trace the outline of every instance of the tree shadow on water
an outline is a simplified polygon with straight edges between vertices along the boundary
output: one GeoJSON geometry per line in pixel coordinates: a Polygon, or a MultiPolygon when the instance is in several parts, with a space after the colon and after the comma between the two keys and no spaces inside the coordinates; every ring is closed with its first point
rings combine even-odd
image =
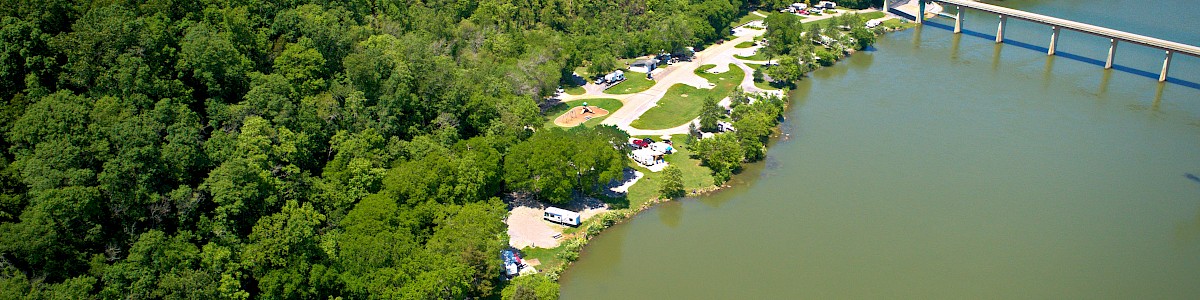
{"type": "MultiPolygon", "coordinates": [[[[1180,222],[1176,225],[1174,232],[1175,242],[1178,247],[1191,250],[1200,251],[1200,208],[1198,208],[1194,218],[1188,221],[1180,222]]],[[[1195,183],[1200,184],[1200,176],[1190,173],[1185,173],[1184,177],[1195,183]]]]}

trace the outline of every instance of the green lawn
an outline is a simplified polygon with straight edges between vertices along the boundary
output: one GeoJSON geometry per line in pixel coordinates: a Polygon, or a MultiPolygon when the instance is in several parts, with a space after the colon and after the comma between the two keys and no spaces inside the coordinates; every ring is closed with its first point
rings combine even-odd
{"type": "Polygon", "coordinates": [[[579,86],[564,86],[564,90],[566,94],[573,95],[581,95],[585,93],[586,93],[586,91],[583,87],[579,86]]]}
{"type": "MultiPolygon", "coordinates": [[[[592,99],[573,101],[565,103],[561,103],[547,110],[545,114],[545,122],[542,128],[550,128],[556,126],[553,121],[562,114],[566,112],[569,108],[579,106],[586,102],[591,106],[599,107],[609,111],[609,116],[618,109],[622,107],[623,103],[616,99],[606,98],[601,98],[597,99],[592,99]]],[[[583,125],[590,127],[600,124],[608,115],[586,121],[583,125]]]]}
{"type": "Polygon", "coordinates": [[[769,60],[767,56],[763,54],[763,50],[762,52],[760,48],[760,51],[756,51],[755,55],[749,56],[745,56],[735,55],[735,58],[746,60],[763,61],[769,60]]]}
{"type": "Polygon", "coordinates": [[[733,89],[738,86],[745,75],[741,69],[734,65],[730,65],[729,71],[718,74],[712,74],[705,71],[716,65],[705,65],[697,69],[695,73],[716,85],[711,89],[699,89],[683,84],[673,85],[655,107],[650,109],[631,124],[634,128],[647,129],[666,129],[684,124],[699,116],[704,99],[710,97],[718,100],[728,96],[733,89]]]}
{"type": "Polygon", "coordinates": [[[523,260],[536,259],[541,263],[536,268],[540,270],[547,270],[551,267],[560,265],[563,263],[562,259],[558,258],[558,254],[565,251],[566,247],[560,245],[559,247],[551,248],[528,247],[521,249],[520,248],[523,260]]]}
{"type": "Polygon", "coordinates": [[[740,43],[736,45],[735,44],[735,48],[749,48],[754,46],[754,42],[752,41],[747,41],[745,42],[740,43]]]}
{"type": "Polygon", "coordinates": [[[583,66],[579,66],[574,69],[573,72],[584,78],[585,81],[589,80],[593,76],[587,71],[587,67],[583,66]]]}
{"type": "Polygon", "coordinates": [[[605,92],[611,94],[631,94],[641,92],[647,90],[655,84],[655,81],[647,79],[645,73],[636,72],[625,70],[626,80],[623,81],[612,87],[608,88],[605,92]]]}
{"type": "MultiPolygon", "coordinates": [[[[708,189],[714,186],[711,170],[701,165],[701,160],[690,158],[693,154],[685,143],[686,135],[680,134],[671,136],[675,143],[677,152],[666,156],[665,160],[670,164],[680,167],[683,174],[683,181],[685,190],[690,193],[694,190],[708,189]]],[[[652,172],[636,163],[631,161],[631,166],[646,175],[630,188],[627,195],[630,207],[638,207],[649,200],[657,198],[663,172],[652,172]]],[[[661,136],[637,136],[641,137],[649,137],[658,141],[661,136]]]]}
{"type": "Polygon", "coordinates": [[[909,28],[917,26],[917,23],[913,22],[908,22],[907,20],[897,19],[890,19],[881,23],[881,27],[889,28],[896,27],[905,28],[909,28]]]}
{"type": "MultiPolygon", "coordinates": [[[[731,23],[731,27],[735,27],[753,21],[762,20],[766,19],[751,12],[743,16],[738,20],[731,23]]],[[[758,11],[765,15],[770,15],[772,12],[758,11]]]]}

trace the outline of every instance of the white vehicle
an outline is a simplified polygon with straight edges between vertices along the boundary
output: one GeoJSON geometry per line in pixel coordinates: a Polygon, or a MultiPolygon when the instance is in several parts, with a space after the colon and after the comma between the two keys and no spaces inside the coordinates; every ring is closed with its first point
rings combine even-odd
{"type": "Polygon", "coordinates": [[[868,28],[873,28],[879,26],[881,23],[881,21],[877,20],[870,20],[866,22],[865,25],[868,28]]]}
{"type": "Polygon", "coordinates": [[[807,8],[807,4],[803,3],[794,3],[789,7],[794,11],[803,10],[807,8]]]}
{"type": "Polygon", "coordinates": [[[581,221],[580,215],[578,213],[555,207],[547,207],[544,213],[544,219],[550,221],[572,226],[579,226],[581,221]]]}
{"type": "Polygon", "coordinates": [[[645,148],[639,149],[631,151],[629,156],[634,160],[639,163],[645,166],[652,166],[658,164],[663,157],[663,153],[654,149],[649,146],[645,148]]]}
{"type": "Polygon", "coordinates": [[[835,8],[837,4],[835,2],[831,1],[821,1],[815,6],[821,8],[831,9],[835,8]]]}
{"type": "Polygon", "coordinates": [[[515,263],[507,262],[505,264],[505,273],[506,277],[504,278],[512,278],[518,275],[519,273],[519,268],[515,263]]]}
{"type": "Polygon", "coordinates": [[[619,70],[617,70],[612,73],[608,74],[603,77],[604,82],[613,83],[614,83],[625,80],[625,77],[623,71],[619,70]]]}
{"type": "Polygon", "coordinates": [[[659,152],[663,154],[669,154],[674,152],[674,148],[671,145],[664,142],[656,142],[650,144],[649,147],[653,150],[657,152],[659,152]]]}

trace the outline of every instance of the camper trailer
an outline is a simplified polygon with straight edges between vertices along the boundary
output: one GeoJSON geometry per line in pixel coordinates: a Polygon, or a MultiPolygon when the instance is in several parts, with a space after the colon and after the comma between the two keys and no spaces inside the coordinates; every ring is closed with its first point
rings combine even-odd
{"type": "Polygon", "coordinates": [[[547,207],[544,213],[544,219],[565,225],[576,226],[580,225],[581,219],[578,213],[555,207],[547,207]]]}
{"type": "Polygon", "coordinates": [[[615,71],[603,77],[605,81],[610,83],[614,83],[625,80],[625,77],[623,71],[619,70],[615,71]]]}

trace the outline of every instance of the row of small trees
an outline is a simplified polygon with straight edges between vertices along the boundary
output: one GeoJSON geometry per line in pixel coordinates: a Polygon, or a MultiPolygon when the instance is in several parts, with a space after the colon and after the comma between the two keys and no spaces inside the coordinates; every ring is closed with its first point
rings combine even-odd
{"type": "MultiPolygon", "coordinates": [[[[706,103],[701,119],[702,124],[716,124],[716,119],[725,118],[731,121],[734,132],[719,133],[710,138],[695,140],[691,145],[703,164],[712,170],[715,184],[722,184],[730,179],[733,174],[741,170],[741,163],[759,161],[765,157],[766,150],[765,146],[774,129],[782,119],[787,102],[782,96],[771,94],[749,94],[736,89],[730,97],[731,101],[729,112],[712,102],[706,103]]],[[[693,131],[694,136],[701,130],[708,132],[717,128],[701,126],[700,130],[693,131]]]]}

